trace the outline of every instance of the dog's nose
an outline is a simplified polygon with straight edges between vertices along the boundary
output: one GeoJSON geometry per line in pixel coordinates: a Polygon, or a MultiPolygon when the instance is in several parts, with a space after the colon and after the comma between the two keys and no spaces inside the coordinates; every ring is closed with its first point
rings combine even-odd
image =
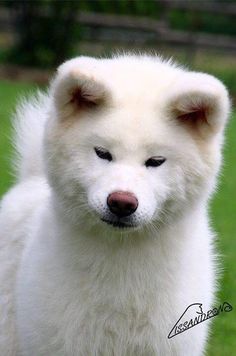
{"type": "Polygon", "coordinates": [[[135,212],[138,206],[138,200],[132,193],[128,192],[121,191],[117,191],[110,194],[107,199],[107,204],[111,212],[119,217],[125,217],[130,215],[135,212]]]}

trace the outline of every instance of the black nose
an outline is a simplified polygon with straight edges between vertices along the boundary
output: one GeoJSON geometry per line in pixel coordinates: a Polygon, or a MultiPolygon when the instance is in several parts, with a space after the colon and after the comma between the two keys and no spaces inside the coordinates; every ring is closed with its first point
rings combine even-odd
{"type": "Polygon", "coordinates": [[[138,201],[136,197],[131,193],[129,192],[117,191],[115,192],[110,194],[107,199],[107,204],[109,208],[112,213],[119,217],[125,217],[130,215],[134,213],[136,210],[138,206],[138,201]]]}

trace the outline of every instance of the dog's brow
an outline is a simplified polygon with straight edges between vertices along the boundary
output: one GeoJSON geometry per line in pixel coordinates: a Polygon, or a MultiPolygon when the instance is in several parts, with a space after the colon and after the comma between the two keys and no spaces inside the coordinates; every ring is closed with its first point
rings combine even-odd
{"type": "MultiPolygon", "coordinates": [[[[130,151],[131,147],[130,143],[123,141],[117,134],[117,138],[116,136],[112,136],[108,137],[102,135],[96,134],[97,135],[93,135],[91,141],[103,145],[103,146],[118,145],[124,144],[124,146],[128,146],[130,151]]],[[[173,151],[172,145],[170,144],[165,144],[161,142],[151,142],[144,144],[131,145],[136,147],[136,149],[142,149],[146,151],[147,152],[155,152],[153,153],[160,151],[173,151]]]]}
{"type": "Polygon", "coordinates": [[[92,140],[93,138],[93,142],[97,142],[101,143],[101,142],[105,145],[118,144],[122,142],[120,138],[118,136],[116,137],[110,136],[108,139],[106,136],[95,134],[97,135],[93,135],[92,140]]]}

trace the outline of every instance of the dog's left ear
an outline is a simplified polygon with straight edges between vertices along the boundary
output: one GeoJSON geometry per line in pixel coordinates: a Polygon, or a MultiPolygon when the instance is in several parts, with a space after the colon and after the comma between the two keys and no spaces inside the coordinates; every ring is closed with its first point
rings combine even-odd
{"type": "Polygon", "coordinates": [[[191,72],[185,72],[176,82],[171,89],[169,95],[167,105],[167,109],[171,116],[175,120],[177,120],[178,124],[184,125],[189,131],[195,135],[198,135],[205,139],[223,130],[229,114],[230,108],[230,103],[227,90],[221,82],[214,77],[208,74],[191,72]]]}
{"type": "Polygon", "coordinates": [[[109,92],[97,77],[97,73],[99,73],[99,67],[98,60],[94,58],[84,57],[79,57],[66,62],[59,67],[57,74],[51,85],[51,90],[57,117],[62,120],[66,120],[70,117],[74,117],[79,118],[80,114],[86,111],[90,111],[100,107],[106,102],[109,96],[109,92]]]}

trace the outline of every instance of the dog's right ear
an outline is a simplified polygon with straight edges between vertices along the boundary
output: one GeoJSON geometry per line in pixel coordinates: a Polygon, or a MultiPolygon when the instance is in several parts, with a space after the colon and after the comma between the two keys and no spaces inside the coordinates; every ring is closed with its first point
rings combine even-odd
{"type": "Polygon", "coordinates": [[[175,82],[169,92],[168,107],[169,112],[176,122],[190,131],[195,137],[203,139],[208,139],[223,130],[228,118],[230,110],[230,102],[226,88],[224,86],[219,80],[212,76],[207,74],[194,72],[185,72],[180,79],[175,82]]]}
{"type": "Polygon", "coordinates": [[[102,83],[101,83],[96,79],[94,61],[96,64],[97,60],[92,58],[81,57],[69,61],[65,63],[58,68],[58,72],[53,82],[51,88],[54,101],[54,105],[59,119],[66,119],[69,117],[79,115],[82,111],[89,110],[94,110],[105,104],[109,96],[109,92],[102,83]],[[93,64],[91,67],[91,61],[93,64]]]}

